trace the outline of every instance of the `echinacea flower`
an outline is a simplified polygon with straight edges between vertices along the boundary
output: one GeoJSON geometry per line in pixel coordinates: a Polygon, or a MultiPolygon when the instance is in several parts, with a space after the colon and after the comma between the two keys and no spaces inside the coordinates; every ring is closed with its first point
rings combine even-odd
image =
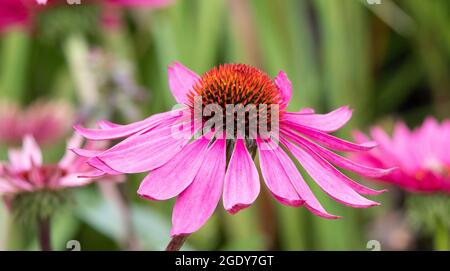
{"type": "Polygon", "coordinates": [[[0,6],[0,32],[11,27],[17,27],[15,26],[23,27],[28,25],[30,20],[30,15],[29,11],[22,1],[16,0],[3,0],[0,6]]]}
{"type": "Polygon", "coordinates": [[[262,176],[268,188],[278,201],[289,206],[304,206],[318,216],[332,219],[338,217],[327,212],[318,201],[298,170],[290,154],[294,157],[318,185],[331,197],[337,201],[356,208],[370,207],[379,204],[360,195],[374,195],[383,192],[371,189],[355,182],[336,169],[333,165],[368,176],[377,177],[384,175],[388,170],[362,166],[331,151],[332,150],[348,152],[367,151],[374,147],[373,143],[355,144],[338,138],[330,134],[343,126],[351,118],[352,112],[345,106],[327,114],[316,114],[310,109],[289,113],[286,109],[291,98],[292,86],[285,73],[281,71],[274,80],[258,69],[244,64],[226,64],[216,67],[200,76],[177,62],[169,67],[169,85],[173,95],[181,107],[128,125],[113,124],[109,122],[100,122],[100,129],[91,129],[75,126],[78,133],[91,140],[105,140],[125,138],[122,142],[105,151],[94,152],[81,149],[73,149],[80,156],[89,157],[88,163],[108,174],[150,172],[139,186],[138,195],[153,200],[164,200],[177,197],[173,212],[171,236],[185,236],[199,229],[213,213],[222,196],[225,210],[233,214],[251,205],[256,199],[260,191],[259,173],[252,158],[258,153],[262,176]],[[226,111],[227,116],[220,115],[221,110],[226,111]],[[220,124],[220,120],[225,120],[226,124],[220,124]]]}
{"type": "MultiPolygon", "coordinates": [[[[446,193],[450,192],[450,121],[444,121],[440,124],[433,118],[429,117],[424,122],[422,126],[411,131],[403,122],[398,122],[395,126],[391,137],[380,127],[376,127],[372,128],[370,135],[378,144],[378,148],[368,152],[355,154],[354,158],[365,164],[378,167],[396,167],[399,169],[383,176],[374,179],[393,184],[405,190],[416,192],[442,192],[446,193]]],[[[360,132],[356,132],[355,139],[359,142],[364,142],[370,140],[367,136],[360,132]]]]}
{"type": "MultiPolygon", "coordinates": [[[[104,175],[102,172],[88,165],[85,158],[79,157],[72,152],[68,150],[59,162],[52,164],[44,164],[41,150],[34,138],[28,135],[24,139],[22,149],[9,149],[9,161],[4,161],[0,162],[0,196],[14,217],[14,221],[19,223],[24,226],[36,226],[38,230],[37,233],[40,245],[43,250],[52,250],[50,226],[52,217],[63,208],[66,203],[71,201],[70,192],[70,188],[77,187],[89,184],[95,178],[104,175]]],[[[82,136],[74,135],[68,142],[68,149],[81,147],[83,140],[82,136]]],[[[99,144],[89,143],[85,147],[90,150],[99,144]]],[[[121,181],[120,176],[108,180],[121,181]]]]}
{"type": "MultiPolygon", "coordinates": [[[[29,28],[33,21],[35,16],[39,14],[40,12],[53,5],[66,5],[70,8],[71,4],[77,4],[77,1],[59,0],[2,0],[0,7],[0,32],[14,26],[18,26],[26,28],[29,28]]],[[[173,0],[81,0],[79,4],[100,4],[106,6],[133,7],[162,8],[173,3],[173,0]]]]}
{"type": "MultiPolygon", "coordinates": [[[[9,200],[22,193],[31,193],[46,190],[59,190],[71,187],[83,186],[91,182],[93,178],[80,178],[80,176],[102,176],[101,172],[87,164],[85,159],[76,155],[72,152],[68,150],[59,162],[55,164],[43,164],[42,151],[32,136],[25,136],[22,149],[9,149],[9,161],[4,161],[0,162],[0,195],[9,200]]],[[[82,146],[83,138],[75,134],[68,142],[68,148],[76,148],[82,146]]]]}
{"type": "Polygon", "coordinates": [[[40,144],[52,142],[61,138],[68,132],[74,120],[73,111],[71,107],[68,103],[61,101],[41,101],[35,102],[22,110],[16,103],[5,101],[0,101],[0,144],[20,144],[26,135],[30,135],[40,144]]]}

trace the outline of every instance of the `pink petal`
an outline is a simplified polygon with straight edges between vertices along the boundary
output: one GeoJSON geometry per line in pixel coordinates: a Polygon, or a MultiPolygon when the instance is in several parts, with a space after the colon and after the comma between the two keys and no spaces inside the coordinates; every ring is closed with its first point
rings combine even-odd
{"type": "Polygon", "coordinates": [[[156,128],[144,134],[139,135],[129,140],[115,146],[97,157],[114,170],[125,173],[135,173],[148,171],[160,167],[177,154],[189,140],[185,135],[180,138],[173,134],[172,126],[164,126],[161,128],[156,128]]]}
{"type": "Polygon", "coordinates": [[[187,99],[187,94],[191,91],[194,84],[201,78],[197,74],[181,64],[176,62],[169,66],[168,72],[169,86],[172,93],[176,101],[180,104],[186,104],[187,102],[186,97],[187,99]]]}
{"type": "Polygon", "coordinates": [[[142,130],[147,130],[152,128],[164,121],[167,120],[178,117],[178,111],[170,111],[154,115],[144,120],[133,123],[127,125],[123,125],[106,129],[92,129],[84,128],[79,125],[75,125],[74,128],[77,132],[86,138],[93,140],[105,140],[121,138],[129,136],[138,132],[142,130]]]}
{"type": "Polygon", "coordinates": [[[5,194],[18,192],[18,189],[11,184],[8,180],[1,178],[0,179],[0,195],[4,195],[5,194]]]}
{"type": "Polygon", "coordinates": [[[301,125],[319,130],[325,132],[333,132],[343,127],[350,119],[352,115],[352,111],[346,106],[344,106],[333,111],[327,114],[308,114],[292,112],[288,112],[283,115],[284,119],[293,124],[301,125]]]}
{"type": "Polygon", "coordinates": [[[77,187],[86,185],[91,183],[92,181],[91,179],[85,178],[81,178],[76,174],[69,174],[59,180],[58,182],[58,186],[63,188],[66,187],[77,187]]]}
{"type": "MultiPolygon", "coordinates": [[[[290,201],[296,204],[288,204],[290,205],[297,206],[303,203],[313,213],[321,217],[331,219],[339,218],[340,217],[327,213],[318,201],[308,186],[293,162],[282,149],[281,147],[275,148],[272,150],[261,150],[260,145],[258,146],[261,168],[266,184],[269,180],[272,182],[280,182],[278,185],[278,190],[284,189],[288,189],[289,193],[295,198],[290,201]],[[279,181],[284,180],[284,183],[279,181]]],[[[273,189],[268,185],[269,189],[274,193],[273,189]]],[[[280,195],[275,197],[280,198],[280,195]]]]}
{"type": "Polygon", "coordinates": [[[292,93],[292,85],[285,72],[284,71],[280,71],[278,75],[276,76],[274,80],[281,93],[281,97],[282,101],[280,108],[281,109],[286,108],[288,105],[291,99],[292,93]]]}
{"type": "Polygon", "coordinates": [[[42,154],[40,149],[33,137],[27,135],[24,139],[22,149],[16,149],[18,150],[13,149],[9,150],[9,159],[11,164],[11,168],[15,171],[19,171],[28,170],[32,168],[32,166],[42,166],[42,154]]]}
{"type": "MultiPolygon", "coordinates": [[[[386,191],[385,189],[380,191],[369,188],[355,182],[339,171],[335,168],[326,160],[314,151],[310,142],[301,138],[297,137],[288,137],[288,138],[296,143],[305,151],[312,157],[321,163],[325,170],[329,172],[331,177],[332,174],[336,180],[341,182],[347,185],[358,193],[369,195],[377,195],[386,191]]],[[[286,143],[286,140],[283,140],[284,144],[288,144],[292,147],[294,146],[290,143],[286,143]]]]}
{"type": "Polygon", "coordinates": [[[81,146],[83,142],[83,137],[77,134],[74,134],[67,142],[67,146],[66,151],[63,157],[58,164],[61,168],[66,168],[70,167],[77,158],[76,154],[71,151],[72,149],[77,148],[81,146]]]}
{"type": "Polygon", "coordinates": [[[314,114],[315,112],[315,110],[311,108],[303,108],[297,113],[304,114],[314,114]]]}
{"type": "Polygon", "coordinates": [[[302,205],[303,201],[299,196],[292,184],[301,177],[292,162],[279,146],[273,148],[276,150],[267,149],[262,146],[262,142],[258,141],[258,151],[262,175],[267,186],[276,199],[283,204],[291,206],[298,206],[302,205]]]}
{"type": "MultiPolygon", "coordinates": [[[[91,167],[93,168],[89,170],[84,172],[77,175],[78,178],[97,178],[103,176],[107,175],[106,174],[104,171],[91,167]]],[[[117,175],[119,174],[114,174],[117,175]]]]}
{"type": "Polygon", "coordinates": [[[341,139],[318,130],[303,126],[294,124],[289,126],[289,124],[285,126],[298,132],[299,134],[304,135],[321,144],[325,146],[334,150],[349,152],[356,151],[367,151],[377,146],[376,142],[367,142],[359,144],[352,143],[341,139]]]}
{"type": "Polygon", "coordinates": [[[237,139],[233,153],[229,162],[225,177],[223,199],[224,208],[229,212],[233,214],[238,212],[239,210],[247,207],[255,201],[260,191],[259,175],[256,167],[242,139],[237,139]]]}
{"type": "Polygon", "coordinates": [[[177,199],[173,210],[171,236],[186,235],[196,231],[203,226],[213,213],[220,199],[222,193],[222,189],[226,167],[226,147],[225,140],[217,139],[214,143],[208,150],[205,156],[205,161],[191,184],[186,190],[181,193],[177,199]]]}
{"type": "Polygon", "coordinates": [[[88,149],[74,148],[70,148],[71,151],[77,155],[82,157],[89,158],[96,157],[106,151],[102,150],[92,150],[88,149]]]}
{"type": "Polygon", "coordinates": [[[31,165],[40,166],[42,165],[42,155],[41,150],[36,142],[32,136],[26,136],[24,140],[23,147],[23,152],[24,158],[29,159],[29,161],[33,164],[31,165]]]}
{"type": "Polygon", "coordinates": [[[99,120],[101,121],[97,121],[97,125],[102,129],[108,129],[124,126],[124,125],[119,124],[111,122],[107,120],[99,120]]]}
{"type": "Polygon", "coordinates": [[[302,138],[299,136],[287,131],[284,131],[289,137],[296,142],[301,141],[308,144],[308,147],[319,155],[337,166],[354,172],[364,176],[374,178],[378,178],[386,175],[392,172],[395,168],[388,169],[384,169],[365,166],[339,155],[333,152],[314,143],[302,138]]]}
{"type": "Polygon", "coordinates": [[[153,200],[165,200],[177,196],[191,184],[203,162],[203,159],[209,143],[210,142],[204,138],[196,140],[190,144],[186,145],[174,158],[162,166],[154,170],[145,177],[139,188],[137,193],[142,197],[153,200]]]}
{"type": "Polygon", "coordinates": [[[366,199],[357,193],[344,182],[329,166],[325,161],[312,155],[303,149],[293,145],[283,139],[283,143],[297,159],[301,165],[318,185],[331,197],[337,201],[350,206],[358,208],[364,208],[374,206],[379,204],[370,200],[366,199]]]}
{"type": "MultiPolygon", "coordinates": [[[[107,165],[97,157],[92,157],[94,158],[90,158],[87,162],[89,165],[107,174],[114,175],[119,175],[123,173],[113,169],[107,165]]],[[[84,174],[81,175],[84,176],[84,174]]]]}

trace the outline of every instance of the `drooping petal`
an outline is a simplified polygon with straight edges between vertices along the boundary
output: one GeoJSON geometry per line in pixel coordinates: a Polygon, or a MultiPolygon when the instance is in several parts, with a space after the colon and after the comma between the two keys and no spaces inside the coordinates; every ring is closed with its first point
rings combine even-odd
{"type": "Polygon", "coordinates": [[[289,184],[294,188],[294,192],[298,195],[295,206],[301,205],[303,203],[308,210],[321,217],[329,219],[335,219],[340,217],[328,213],[322,206],[314,195],[309,187],[292,161],[284,151],[279,147],[265,150],[261,150],[261,145],[259,145],[258,149],[260,153],[261,168],[265,181],[270,178],[272,183],[278,179],[276,178],[284,179],[290,181],[283,188],[290,188],[289,184]],[[273,173],[263,173],[268,170],[273,170],[273,173]],[[267,157],[264,159],[262,158],[261,153],[267,157]]]}
{"type": "Polygon", "coordinates": [[[288,124],[283,128],[288,128],[308,137],[317,142],[325,146],[334,150],[341,151],[349,152],[358,151],[367,151],[377,146],[376,142],[365,142],[360,144],[356,144],[333,136],[321,131],[307,127],[295,124],[290,125],[288,124]]]}
{"type": "Polygon", "coordinates": [[[297,113],[306,114],[314,114],[315,112],[316,111],[312,108],[303,108],[297,113]]]}
{"type": "Polygon", "coordinates": [[[187,94],[191,91],[193,86],[200,78],[197,74],[181,64],[176,62],[169,66],[168,72],[169,86],[172,93],[176,101],[180,104],[186,104],[187,102],[186,97],[187,99],[187,94]]]}
{"type": "Polygon", "coordinates": [[[286,108],[288,106],[292,96],[292,85],[285,72],[284,71],[280,71],[278,75],[276,76],[274,80],[281,93],[282,102],[280,106],[280,109],[286,108]]]}
{"type": "Polygon", "coordinates": [[[125,173],[137,173],[152,170],[161,166],[164,164],[177,154],[189,140],[185,135],[178,136],[173,133],[172,126],[167,126],[165,125],[160,128],[158,127],[147,133],[139,135],[125,142],[125,141],[115,146],[108,151],[101,154],[97,157],[114,170],[125,173]]]}
{"type": "Polygon", "coordinates": [[[68,149],[70,150],[77,155],[82,157],[89,158],[95,157],[99,155],[104,152],[106,151],[102,150],[93,150],[77,148],[72,148],[68,149]]]}
{"type": "Polygon", "coordinates": [[[204,160],[204,156],[208,146],[209,140],[202,138],[196,140],[190,144],[186,145],[174,158],[162,166],[154,170],[145,177],[138,190],[138,195],[145,198],[153,200],[164,200],[169,199],[178,195],[191,184],[204,160]]]}
{"type": "Polygon", "coordinates": [[[325,161],[313,156],[302,148],[295,146],[283,139],[283,143],[296,158],[301,165],[318,185],[331,197],[337,201],[350,206],[358,208],[364,208],[374,206],[379,204],[363,197],[354,191],[348,184],[341,181],[333,171],[326,165],[325,161]]]}
{"type": "MultiPolygon", "coordinates": [[[[329,176],[334,176],[334,180],[337,182],[341,182],[346,185],[353,189],[355,192],[368,195],[377,195],[382,193],[387,190],[382,190],[378,191],[364,186],[352,180],[332,166],[331,164],[311,148],[312,144],[306,140],[299,137],[294,137],[286,137],[293,141],[313,158],[321,164],[325,171],[329,172],[329,176]]],[[[294,149],[294,145],[288,142],[284,138],[283,143],[287,146],[289,146],[294,149]]]]}
{"type": "Polygon", "coordinates": [[[6,179],[2,178],[0,178],[0,195],[8,194],[9,193],[14,193],[19,190],[10,182],[6,179]]]}
{"type": "Polygon", "coordinates": [[[344,126],[350,119],[352,115],[352,111],[347,106],[343,106],[329,113],[325,114],[309,114],[293,112],[287,112],[283,115],[283,119],[291,123],[313,128],[325,132],[332,132],[336,131],[344,126]]]}
{"type": "Polygon", "coordinates": [[[177,199],[173,210],[171,236],[186,235],[196,231],[203,226],[213,213],[221,197],[226,167],[226,147],[225,140],[217,139],[209,149],[205,155],[205,162],[200,168],[194,180],[188,188],[180,194],[177,199]]]}
{"type": "Polygon", "coordinates": [[[101,121],[97,121],[97,125],[102,129],[108,129],[124,126],[124,125],[111,122],[112,121],[104,120],[99,120],[101,121]]]}
{"type": "Polygon", "coordinates": [[[258,139],[257,143],[262,175],[267,186],[276,199],[283,204],[293,206],[299,206],[304,202],[299,196],[292,184],[294,182],[300,178],[298,170],[294,170],[295,166],[286,154],[281,149],[279,146],[274,146],[273,149],[264,147],[258,139]]]}
{"type": "Polygon", "coordinates": [[[224,208],[229,212],[233,214],[238,212],[239,210],[247,207],[255,201],[260,191],[259,175],[253,160],[248,151],[243,140],[244,139],[237,139],[235,145],[234,150],[230,159],[226,173],[225,178],[223,196],[223,200],[224,208]]]}
{"type": "MultiPolygon", "coordinates": [[[[123,173],[113,169],[107,165],[97,157],[93,157],[88,160],[87,161],[88,164],[93,167],[107,174],[114,175],[119,175],[123,173]]],[[[84,177],[84,174],[83,175],[84,177]]]]}
{"type": "Polygon", "coordinates": [[[80,178],[77,174],[71,173],[73,174],[69,174],[58,180],[58,186],[62,188],[67,187],[74,187],[83,186],[88,184],[92,182],[92,180],[88,178],[80,178]]]}
{"type": "MultiPolygon", "coordinates": [[[[362,165],[344,157],[337,154],[321,146],[307,140],[309,148],[333,164],[344,169],[357,173],[366,177],[375,178],[381,177],[386,175],[392,172],[396,168],[385,169],[370,167],[362,165]]],[[[285,133],[292,139],[295,141],[300,140],[306,140],[299,136],[287,131],[282,131],[285,133]]]]}
{"type": "Polygon", "coordinates": [[[82,127],[79,125],[75,125],[74,128],[77,132],[86,138],[93,140],[107,140],[121,138],[129,136],[134,134],[142,130],[147,130],[152,128],[164,121],[174,118],[178,118],[178,111],[170,111],[154,115],[144,120],[133,123],[127,125],[123,125],[106,129],[106,127],[103,129],[90,129],[82,127]]]}

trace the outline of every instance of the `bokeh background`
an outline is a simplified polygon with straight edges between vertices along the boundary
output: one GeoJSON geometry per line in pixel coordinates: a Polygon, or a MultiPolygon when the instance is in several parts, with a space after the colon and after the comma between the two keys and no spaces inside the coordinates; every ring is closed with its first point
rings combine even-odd
{"type": "MultiPolygon", "coordinates": [[[[318,112],[327,112],[345,104],[354,109],[354,117],[339,135],[349,140],[353,129],[367,130],[371,125],[379,124],[389,130],[395,120],[402,119],[411,127],[420,124],[427,115],[441,120],[450,116],[450,15],[450,2],[445,0],[279,0],[174,0],[167,6],[156,8],[128,8],[104,6],[95,1],[81,0],[81,5],[62,4],[37,11],[29,24],[2,28],[0,35],[0,98],[27,108],[38,101],[56,100],[65,102],[63,115],[68,127],[64,135],[42,146],[46,161],[53,162],[64,152],[65,140],[72,133],[70,126],[76,122],[93,125],[93,121],[104,118],[121,123],[128,123],[171,108],[175,102],[168,89],[167,66],[176,60],[200,74],[221,63],[239,62],[255,65],[274,77],[280,69],[286,71],[293,84],[293,97],[289,109],[298,110],[302,107],[313,107],[318,112]]],[[[286,207],[276,203],[265,190],[253,206],[233,216],[227,214],[220,205],[213,217],[202,229],[190,237],[185,249],[210,250],[367,250],[368,240],[379,240],[382,249],[433,249],[432,234],[415,221],[424,213],[408,212],[405,192],[389,186],[389,192],[376,198],[383,206],[367,209],[353,209],[336,203],[314,187],[320,200],[331,213],[344,216],[338,220],[326,220],[313,215],[303,208],[286,207]]],[[[169,241],[170,216],[173,201],[151,202],[139,198],[135,192],[144,175],[129,175],[127,182],[119,185],[119,189],[107,184],[95,184],[74,191],[74,201],[66,211],[60,212],[53,222],[53,241],[56,249],[66,249],[67,240],[79,240],[83,250],[110,250],[131,249],[162,250],[169,241]]],[[[4,206],[0,206],[0,249],[37,249],[36,239],[23,226],[15,224],[4,206]]],[[[1,144],[0,158],[4,161],[9,144],[1,144]]],[[[373,188],[387,185],[370,184],[373,188]]]]}

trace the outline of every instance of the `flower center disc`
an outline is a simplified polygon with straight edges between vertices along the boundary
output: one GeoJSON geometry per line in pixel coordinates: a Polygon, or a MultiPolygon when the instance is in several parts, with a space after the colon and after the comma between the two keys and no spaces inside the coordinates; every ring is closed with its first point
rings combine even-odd
{"type": "Polygon", "coordinates": [[[257,105],[264,104],[266,105],[277,104],[281,103],[280,92],[270,77],[255,67],[243,64],[225,64],[218,67],[215,67],[204,74],[198,82],[194,85],[193,90],[189,95],[189,100],[193,103],[194,96],[201,96],[203,105],[214,104],[219,104],[224,110],[227,104],[237,105],[241,104],[245,106],[250,104],[257,105]]]}
{"type": "Polygon", "coordinates": [[[215,122],[214,128],[223,128],[229,134],[237,135],[239,130],[239,134],[245,133],[245,137],[251,134],[254,136],[262,131],[269,131],[273,125],[271,116],[278,116],[278,111],[281,100],[280,92],[278,88],[270,77],[255,67],[243,64],[225,64],[214,68],[205,73],[195,85],[188,95],[188,105],[195,111],[197,106],[201,107],[203,114],[207,111],[207,107],[215,106],[214,112],[209,115],[202,114],[203,121],[206,122],[217,116],[217,107],[221,112],[221,127],[215,122]],[[276,106],[276,115],[273,106],[276,106]]]}

